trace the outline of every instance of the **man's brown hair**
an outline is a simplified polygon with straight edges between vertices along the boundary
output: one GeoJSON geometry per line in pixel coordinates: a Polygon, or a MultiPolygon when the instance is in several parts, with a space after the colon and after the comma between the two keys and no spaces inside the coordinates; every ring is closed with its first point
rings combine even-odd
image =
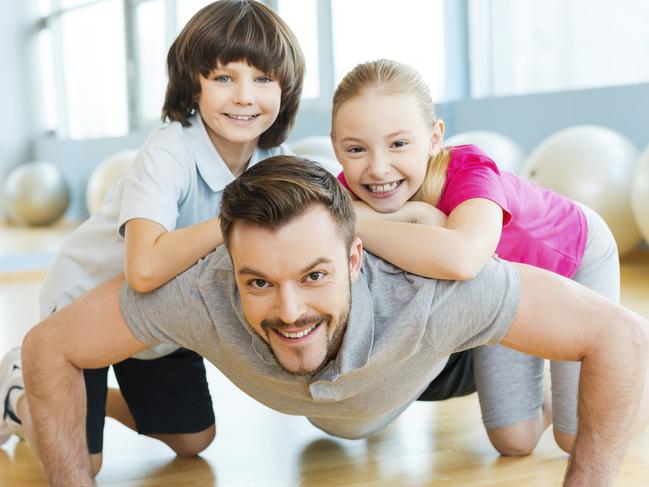
{"type": "Polygon", "coordinates": [[[229,244],[233,226],[237,222],[245,222],[271,230],[278,229],[317,204],[324,206],[342,231],[345,244],[350,247],[355,235],[355,211],[349,194],[333,175],[315,162],[295,156],[275,156],[259,162],[225,187],[220,205],[220,224],[225,244],[229,244]]]}
{"type": "Polygon", "coordinates": [[[267,149],[283,143],[293,125],[299,105],[303,82],[305,65],[302,51],[294,34],[276,12],[260,3],[252,0],[219,0],[198,11],[190,20],[170,47],[167,58],[168,82],[162,114],[162,120],[179,121],[184,127],[189,125],[188,117],[196,110],[200,91],[199,75],[206,77],[219,65],[226,65],[231,62],[244,62],[277,79],[281,87],[281,105],[277,120],[260,137],[258,144],[260,148],[267,149]]]}

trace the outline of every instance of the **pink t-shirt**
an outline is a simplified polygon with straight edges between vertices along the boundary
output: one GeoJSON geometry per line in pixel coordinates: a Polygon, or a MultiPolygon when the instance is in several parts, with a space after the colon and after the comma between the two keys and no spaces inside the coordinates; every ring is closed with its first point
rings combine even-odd
{"type": "MultiPolygon", "coordinates": [[[[476,147],[471,144],[452,147],[445,185],[437,207],[448,216],[462,202],[474,198],[490,199],[503,209],[503,229],[496,251],[499,257],[509,261],[530,264],[570,278],[575,274],[583,258],[587,236],[587,223],[584,213],[576,203],[554,192],[511,174],[500,171],[494,162],[476,147]]],[[[338,179],[347,186],[342,172],[338,179]]]]}

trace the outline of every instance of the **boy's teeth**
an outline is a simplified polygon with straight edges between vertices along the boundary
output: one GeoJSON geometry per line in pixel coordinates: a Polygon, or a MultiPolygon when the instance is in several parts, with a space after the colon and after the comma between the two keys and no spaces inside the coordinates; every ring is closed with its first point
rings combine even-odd
{"type": "Polygon", "coordinates": [[[394,181],[396,182],[375,185],[371,184],[367,185],[369,188],[371,192],[379,193],[383,193],[391,191],[395,189],[398,185],[398,181],[394,181]]]}
{"type": "Polygon", "coordinates": [[[308,334],[316,328],[317,324],[311,327],[306,329],[299,332],[286,332],[279,330],[278,329],[279,333],[288,338],[300,338],[307,335],[308,334]]]}
{"type": "Polygon", "coordinates": [[[252,115],[248,116],[238,115],[228,114],[228,117],[232,118],[236,120],[249,121],[257,117],[255,116],[257,115],[252,115]]]}

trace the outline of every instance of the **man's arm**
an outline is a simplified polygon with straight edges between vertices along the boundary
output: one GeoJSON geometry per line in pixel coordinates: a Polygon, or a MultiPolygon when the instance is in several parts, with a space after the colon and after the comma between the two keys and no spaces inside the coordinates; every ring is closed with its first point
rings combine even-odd
{"type": "Polygon", "coordinates": [[[515,264],[520,275],[521,285],[520,303],[513,324],[501,344],[525,353],[556,360],[582,361],[578,409],[579,421],[576,439],[565,480],[567,486],[607,486],[611,484],[620,466],[630,437],[645,383],[649,353],[649,324],[639,316],[568,279],[530,266],[515,264]]]}
{"type": "Polygon", "coordinates": [[[123,277],[119,276],[101,285],[80,299],[58,311],[32,329],[27,335],[23,343],[22,358],[26,393],[36,438],[30,438],[39,450],[49,482],[54,486],[94,486],[94,481],[86,439],[86,404],[85,385],[81,369],[103,367],[123,360],[148,347],[132,334],[122,316],[119,303],[119,295],[123,277]]]}

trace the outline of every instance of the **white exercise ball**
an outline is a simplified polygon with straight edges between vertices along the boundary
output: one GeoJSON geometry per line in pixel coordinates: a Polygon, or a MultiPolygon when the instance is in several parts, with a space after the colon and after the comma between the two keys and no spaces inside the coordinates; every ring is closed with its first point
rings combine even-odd
{"type": "Polygon", "coordinates": [[[646,242],[649,243],[649,147],[648,145],[638,160],[632,185],[631,194],[632,209],[639,229],[646,242]]]}
{"type": "Polygon", "coordinates": [[[88,212],[91,216],[96,213],[99,208],[110,202],[118,181],[135,159],[138,150],[124,150],[110,156],[101,162],[93,171],[88,181],[86,189],[86,203],[88,212]]]}
{"type": "Polygon", "coordinates": [[[342,171],[342,167],[336,158],[331,141],[330,137],[326,136],[309,136],[295,141],[289,144],[289,149],[296,155],[313,161],[318,163],[332,174],[337,175],[342,171]]]}
{"type": "Polygon", "coordinates": [[[5,190],[8,218],[14,222],[31,226],[38,226],[51,224],[63,216],[68,207],[70,199],[70,192],[67,184],[58,168],[54,164],[47,162],[31,162],[17,167],[10,173],[5,182],[5,190]]]}
{"type": "Polygon", "coordinates": [[[476,145],[496,163],[500,170],[515,174],[519,174],[523,164],[525,156],[523,149],[511,139],[502,134],[491,131],[470,131],[457,134],[445,139],[444,145],[451,146],[470,144],[476,145]]]}
{"type": "Polygon", "coordinates": [[[630,141],[619,133],[604,127],[587,125],[564,129],[552,135],[535,148],[527,160],[523,172],[524,176],[537,183],[592,208],[600,214],[607,223],[615,237],[620,255],[626,253],[637,245],[641,237],[634,218],[629,197],[638,151],[630,141]]]}

